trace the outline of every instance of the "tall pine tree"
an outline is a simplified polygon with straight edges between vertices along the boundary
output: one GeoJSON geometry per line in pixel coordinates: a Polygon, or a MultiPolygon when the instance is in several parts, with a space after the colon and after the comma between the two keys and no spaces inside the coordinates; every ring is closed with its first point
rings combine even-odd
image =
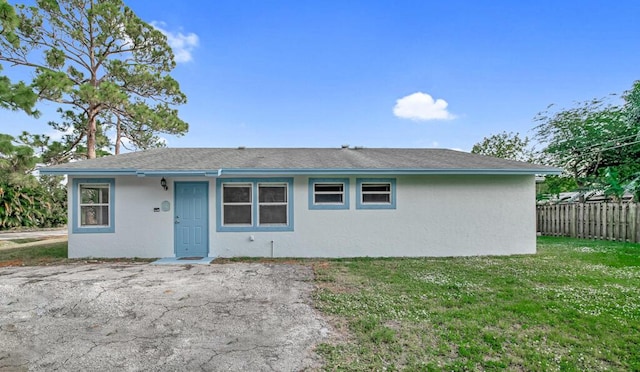
{"type": "Polygon", "coordinates": [[[62,123],[51,123],[66,133],[63,150],[69,153],[81,150],[87,158],[95,158],[97,152],[107,142],[104,132],[117,125],[129,125],[134,128],[120,128],[117,133],[126,135],[135,146],[144,148],[163,145],[156,135],[160,133],[185,134],[189,125],[179,118],[176,106],[186,102],[186,96],[181,92],[178,82],[169,75],[175,66],[173,53],[162,33],[140,19],[120,0],[36,0],[36,6],[16,5],[15,32],[0,34],[0,60],[12,65],[32,69],[34,78],[31,84],[40,99],[61,104],[62,123]]]}

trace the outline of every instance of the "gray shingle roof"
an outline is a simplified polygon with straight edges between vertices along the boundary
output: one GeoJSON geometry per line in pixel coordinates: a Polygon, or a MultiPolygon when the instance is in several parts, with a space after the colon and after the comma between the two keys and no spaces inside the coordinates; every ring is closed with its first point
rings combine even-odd
{"type": "Polygon", "coordinates": [[[403,170],[415,173],[488,173],[553,174],[558,173],[560,169],[444,149],[368,148],[178,148],[162,148],[99,158],[52,166],[40,170],[45,174],[75,174],[108,172],[121,173],[152,173],[165,172],[176,173],[199,172],[224,174],[228,172],[238,174],[259,171],[271,171],[275,174],[279,170],[285,173],[311,173],[315,171],[332,172],[366,171],[391,173],[395,170],[403,170]]]}

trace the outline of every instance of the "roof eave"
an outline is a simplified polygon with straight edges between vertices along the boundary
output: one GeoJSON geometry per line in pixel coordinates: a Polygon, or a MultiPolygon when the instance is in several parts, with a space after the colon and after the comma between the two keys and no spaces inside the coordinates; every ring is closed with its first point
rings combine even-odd
{"type": "Polygon", "coordinates": [[[95,175],[106,176],[129,175],[136,175],[136,169],[89,169],[67,168],[40,168],[38,172],[42,175],[70,175],[72,176],[77,175],[88,176],[95,175]]]}
{"type": "Polygon", "coordinates": [[[534,175],[538,174],[557,175],[561,174],[562,170],[557,168],[515,169],[413,169],[409,168],[403,169],[330,169],[222,169],[219,171],[220,175],[280,175],[284,174],[291,175],[315,175],[319,174],[334,175],[369,175],[373,174],[386,175],[534,175]]]}
{"type": "Polygon", "coordinates": [[[180,177],[215,177],[236,175],[240,176],[253,175],[372,175],[537,175],[559,175],[563,171],[558,168],[538,168],[526,169],[522,168],[504,169],[413,169],[409,168],[403,169],[357,169],[339,168],[305,169],[259,168],[244,168],[209,170],[147,170],[125,169],[88,169],[66,168],[42,168],[39,174],[48,175],[93,176],[111,176],[128,175],[142,177],[149,176],[180,177]]]}

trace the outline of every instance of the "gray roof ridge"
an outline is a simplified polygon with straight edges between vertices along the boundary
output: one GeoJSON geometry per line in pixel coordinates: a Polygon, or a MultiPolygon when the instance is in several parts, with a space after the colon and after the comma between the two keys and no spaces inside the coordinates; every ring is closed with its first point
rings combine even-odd
{"type": "Polygon", "coordinates": [[[42,168],[43,172],[86,171],[106,171],[119,172],[128,170],[149,171],[213,171],[238,169],[253,170],[334,170],[338,171],[357,170],[385,171],[390,170],[460,170],[460,172],[490,170],[501,171],[516,170],[528,172],[560,172],[557,168],[476,154],[451,149],[435,148],[380,148],[295,147],[234,148],[192,147],[188,148],[168,147],[150,149],[63,164],[42,168]]]}

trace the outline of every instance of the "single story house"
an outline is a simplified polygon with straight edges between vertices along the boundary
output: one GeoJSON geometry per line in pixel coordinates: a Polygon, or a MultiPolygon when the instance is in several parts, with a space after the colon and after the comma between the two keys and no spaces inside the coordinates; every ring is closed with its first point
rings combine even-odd
{"type": "Polygon", "coordinates": [[[57,165],[40,169],[43,175],[68,175],[69,225],[69,257],[318,257],[502,255],[536,253],[535,174],[559,174],[560,169],[443,149],[338,148],[161,148],[57,165]]]}

